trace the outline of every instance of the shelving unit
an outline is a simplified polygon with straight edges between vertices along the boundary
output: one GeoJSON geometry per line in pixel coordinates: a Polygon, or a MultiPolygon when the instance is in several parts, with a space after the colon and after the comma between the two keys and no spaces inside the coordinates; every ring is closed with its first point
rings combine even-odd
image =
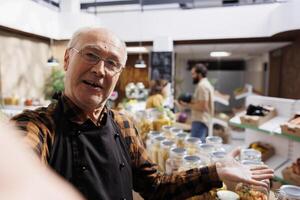
{"type": "Polygon", "coordinates": [[[256,141],[261,141],[269,143],[275,148],[275,155],[266,161],[266,164],[275,170],[275,179],[279,180],[284,183],[288,183],[282,176],[281,171],[295,161],[300,155],[300,137],[294,136],[281,132],[280,125],[285,122],[286,122],[298,111],[300,111],[300,101],[288,99],[277,98],[261,96],[249,96],[246,100],[246,107],[250,104],[259,105],[269,105],[275,107],[277,111],[277,116],[263,124],[258,127],[250,126],[242,124],[241,125],[240,116],[245,114],[245,112],[240,113],[231,119],[229,123],[234,126],[246,129],[245,134],[245,140],[246,146],[256,141]]]}

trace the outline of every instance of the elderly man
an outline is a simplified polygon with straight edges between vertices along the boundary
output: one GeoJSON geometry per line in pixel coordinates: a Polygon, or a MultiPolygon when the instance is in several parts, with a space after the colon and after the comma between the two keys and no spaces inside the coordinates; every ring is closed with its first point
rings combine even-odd
{"type": "Polygon", "coordinates": [[[16,123],[25,133],[25,138],[34,149],[41,160],[49,165],[58,173],[70,182],[88,199],[94,200],[107,199],[132,199],[132,189],[147,199],[183,199],[197,194],[201,194],[213,188],[222,186],[222,181],[230,183],[240,181],[267,187],[266,183],[260,180],[271,178],[274,172],[265,166],[253,169],[243,167],[233,160],[220,164],[169,175],[165,175],[158,172],[157,167],[149,158],[140,139],[133,123],[126,117],[115,111],[109,109],[105,105],[118,80],[121,72],[125,65],[127,56],[125,44],[114,33],[102,28],[84,28],[75,33],[70,42],[64,56],[64,68],[66,72],[64,94],[56,96],[57,101],[46,108],[40,108],[34,111],[27,111],[13,118],[16,123]]]}

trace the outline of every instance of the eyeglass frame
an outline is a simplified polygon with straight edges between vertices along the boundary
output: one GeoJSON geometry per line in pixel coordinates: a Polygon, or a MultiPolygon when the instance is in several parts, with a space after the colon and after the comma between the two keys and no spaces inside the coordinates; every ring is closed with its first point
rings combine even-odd
{"type": "Polygon", "coordinates": [[[80,50],[78,50],[78,49],[74,47],[70,47],[69,49],[71,50],[75,50],[75,52],[76,52],[88,63],[93,65],[97,65],[101,60],[104,62],[105,71],[106,70],[111,73],[116,74],[122,71],[124,67],[120,62],[117,62],[113,60],[109,60],[101,58],[98,54],[95,53],[94,56],[96,56],[98,58],[96,62],[95,63],[90,61],[86,59],[82,53],[83,49],[85,49],[85,47],[80,50]],[[117,65],[118,63],[119,69],[116,70],[118,71],[111,70],[105,66],[109,65],[107,63],[110,61],[112,61],[116,63],[117,65]]]}

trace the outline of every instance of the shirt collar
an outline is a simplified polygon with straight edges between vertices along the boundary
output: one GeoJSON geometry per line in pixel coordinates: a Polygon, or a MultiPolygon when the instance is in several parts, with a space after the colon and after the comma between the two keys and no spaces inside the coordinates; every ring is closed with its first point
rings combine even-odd
{"type": "Polygon", "coordinates": [[[66,95],[62,94],[62,98],[61,98],[63,106],[63,112],[66,118],[70,120],[70,121],[78,124],[82,124],[86,122],[86,121],[90,121],[96,126],[101,126],[104,122],[108,112],[108,110],[106,106],[104,106],[103,110],[102,110],[96,123],[91,120],[84,112],[69,99],[66,95]]]}

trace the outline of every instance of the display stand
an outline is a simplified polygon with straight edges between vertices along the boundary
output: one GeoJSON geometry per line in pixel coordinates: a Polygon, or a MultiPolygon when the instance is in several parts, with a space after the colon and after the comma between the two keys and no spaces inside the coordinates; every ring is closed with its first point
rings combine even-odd
{"type": "Polygon", "coordinates": [[[266,164],[275,170],[275,178],[283,182],[288,183],[283,179],[281,171],[288,166],[293,162],[300,156],[300,137],[294,136],[289,135],[281,132],[280,125],[285,122],[286,122],[298,111],[300,111],[300,101],[288,99],[277,98],[261,96],[257,96],[253,95],[246,98],[246,107],[250,104],[259,105],[269,105],[275,107],[277,111],[277,116],[263,124],[258,127],[250,126],[241,124],[240,117],[242,115],[246,112],[240,113],[230,120],[231,125],[246,129],[245,134],[245,142],[247,146],[253,142],[258,141],[267,142],[273,145],[275,149],[276,154],[266,161],[266,164]]]}

